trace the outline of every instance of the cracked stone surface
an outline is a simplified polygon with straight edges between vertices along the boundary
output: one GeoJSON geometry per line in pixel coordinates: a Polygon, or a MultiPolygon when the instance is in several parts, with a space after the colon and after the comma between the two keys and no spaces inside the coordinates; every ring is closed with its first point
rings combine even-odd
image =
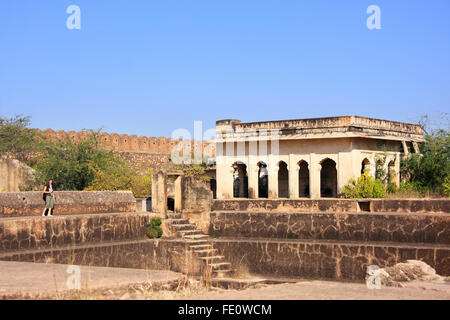
{"type": "MultiPolygon", "coordinates": [[[[67,281],[71,274],[67,272],[69,265],[53,264],[46,264],[22,262],[10,262],[0,261],[0,297],[12,295],[43,294],[63,292],[68,290],[67,281]]],[[[155,285],[167,284],[179,281],[183,278],[182,274],[170,271],[154,270],[144,270],[121,268],[115,268],[84,266],[80,266],[80,288],[83,290],[95,290],[105,288],[111,289],[138,284],[150,284],[155,285]]]]}

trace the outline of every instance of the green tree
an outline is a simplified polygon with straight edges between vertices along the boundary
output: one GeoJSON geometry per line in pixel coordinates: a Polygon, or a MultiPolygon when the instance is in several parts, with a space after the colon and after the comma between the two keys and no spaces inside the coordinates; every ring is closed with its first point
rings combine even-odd
{"type": "Polygon", "coordinates": [[[119,163],[117,158],[112,151],[108,151],[102,147],[100,138],[99,131],[85,130],[85,135],[78,141],[73,141],[68,138],[60,139],[47,144],[39,154],[33,167],[36,171],[35,179],[37,183],[42,184],[50,178],[54,180],[56,185],[59,190],[83,190],[91,185],[96,176],[96,170],[106,170],[119,163]]]}
{"type": "Polygon", "coordinates": [[[37,130],[29,128],[30,122],[30,117],[26,117],[21,115],[15,115],[14,117],[8,118],[0,117],[0,154],[5,154],[11,156],[11,157],[27,164],[32,164],[35,155],[43,146],[45,142],[44,136],[37,130]]]}
{"type": "Polygon", "coordinates": [[[444,192],[444,184],[450,175],[450,134],[448,130],[442,129],[435,129],[425,135],[425,141],[420,144],[420,148],[421,154],[411,154],[402,160],[401,167],[402,174],[410,184],[416,186],[416,190],[428,190],[434,192],[444,192]]]}

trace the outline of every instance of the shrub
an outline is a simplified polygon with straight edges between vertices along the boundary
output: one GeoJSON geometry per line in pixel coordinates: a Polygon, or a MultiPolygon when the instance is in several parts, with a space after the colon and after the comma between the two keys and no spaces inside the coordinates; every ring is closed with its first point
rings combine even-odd
{"type": "Polygon", "coordinates": [[[162,224],[161,218],[157,218],[159,217],[155,218],[152,218],[149,225],[147,227],[146,233],[149,238],[159,238],[162,236],[163,232],[162,228],[161,227],[161,222],[162,224]]]}
{"type": "Polygon", "coordinates": [[[450,175],[448,175],[445,179],[444,183],[443,184],[443,191],[446,196],[450,196],[450,175]]]}
{"type": "Polygon", "coordinates": [[[386,188],[381,181],[370,176],[366,173],[363,173],[357,180],[353,179],[350,180],[348,185],[343,188],[343,191],[346,198],[381,198],[385,196],[386,192],[386,188]]]}
{"type": "Polygon", "coordinates": [[[402,175],[409,181],[421,189],[433,192],[445,193],[445,181],[450,174],[450,132],[447,130],[440,129],[438,130],[434,130],[425,136],[425,140],[420,146],[421,155],[417,154],[411,154],[402,161],[401,165],[402,175]]]}

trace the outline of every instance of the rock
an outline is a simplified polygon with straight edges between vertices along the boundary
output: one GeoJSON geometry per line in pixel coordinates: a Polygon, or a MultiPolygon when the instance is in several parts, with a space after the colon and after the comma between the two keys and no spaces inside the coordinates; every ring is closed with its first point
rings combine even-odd
{"type": "Polygon", "coordinates": [[[415,260],[407,260],[407,263],[418,266],[421,268],[422,272],[428,275],[436,275],[436,270],[424,262],[423,261],[415,260]]]}
{"type": "Polygon", "coordinates": [[[114,295],[114,292],[111,290],[109,290],[105,292],[105,295],[110,296],[114,295]]]}
{"type": "Polygon", "coordinates": [[[415,260],[407,260],[407,263],[398,263],[393,266],[383,268],[380,276],[382,285],[392,287],[405,287],[405,284],[414,281],[426,281],[436,283],[441,283],[446,281],[446,278],[436,274],[436,271],[430,266],[423,261],[415,260]]]}
{"type": "Polygon", "coordinates": [[[131,300],[131,295],[128,293],[126,293],[120,297],[120,300],[131,300]]]}

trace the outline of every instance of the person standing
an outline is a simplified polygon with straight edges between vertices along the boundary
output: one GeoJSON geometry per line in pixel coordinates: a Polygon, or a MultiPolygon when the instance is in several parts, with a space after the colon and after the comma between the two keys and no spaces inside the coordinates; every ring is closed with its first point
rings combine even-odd
{"type": "Polygon", "coordinates": [[[44,190],[45,202],[45,206],[42,216],[45,216],[45,213],[48,208],[48,215],[46,216],[53,216],[52,209],[53,211],[54,205],[54,200],[55,198],[53,194],[54,189],[53,188],[53,181],[54,180],[50,179],[45,186],[43,192],[44,190]]]}

